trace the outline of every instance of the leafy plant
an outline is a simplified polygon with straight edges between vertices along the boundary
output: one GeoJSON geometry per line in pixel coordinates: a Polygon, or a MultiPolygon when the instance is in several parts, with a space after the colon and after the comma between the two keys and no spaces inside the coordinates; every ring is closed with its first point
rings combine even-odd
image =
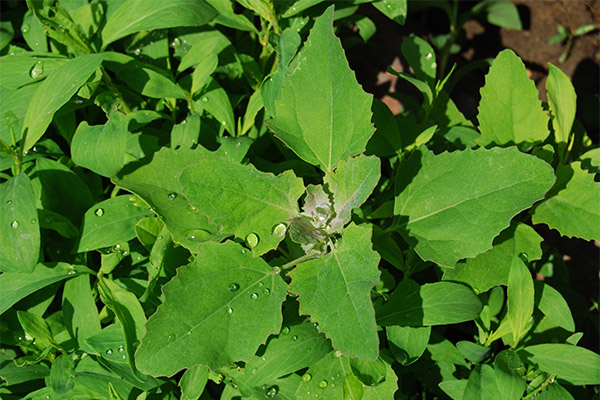
{"type": "Polygon", "coordinates": [[[574,30],[567,28],[560,24],[557,24],[557,33],[547,42],[551,45],[560,43],[565,42],[565,50],[561,54],[559,58],[559,63],[564,63],[567,59],[569,55],[573,42],[576,37],[581,36],[594,31],[598,29],[598,26],[595,24],[591,24],[583,25],[574,30]]]}
{"type": "MultiPolygon", "coordinates": [[[[1,387],[2,398],[51,399],[199,398],[360,399],[418,398],[427,394],[455,399],[489,398],[571,398],[589,395],[600,382],[600,355],[577,344],[589,331],[571,313],[574,295],[566,280],[557,280],[564,268],[558,252],[535,230],[544,224],[565,236],[600,240],[598,152],[575,119],[575,91],[566,75],[551,64],[547,87],[548,105],[542,105],[520,59],[510,49],[499,52],[486,78],[476,125],[461,114],[450,98],[449,76],[436,80],[436,57],[430,45],[418,37],[407,38],[401,47],[415,74],[398,74],[418,88],[424,97],[397,117],[360,87],[347,61],[334,24],[360,20],[355,2],[239,0],[236,5],[222,0],[153,2],[130,0],[106,2],[27,0],[28,12],[14,13],[24,40],[7,28],[0,59],[1,125],[0,243],[1,387]]],[[[372,5],[402,23],[407,9],[404,1],[380,0],[372,5]]]]}

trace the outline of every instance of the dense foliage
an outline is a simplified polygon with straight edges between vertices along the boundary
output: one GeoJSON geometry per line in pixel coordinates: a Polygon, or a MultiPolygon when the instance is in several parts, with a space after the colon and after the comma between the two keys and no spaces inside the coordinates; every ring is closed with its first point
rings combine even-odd
{"type": "Polygon", "coordinates": [[[521,28],[515,6],[506,1],[484,1],[457,17],[457,2],[430,2],[415,6],[440,6],[451,18],[452,33],[432,39],[438,50],[417,35],[404,39],[401,49],[412,73],[390,71],[415,86],[422,96],[404,102],[405,108],[398,117],[359,86],[335,29],[353,24],[366,42],[377,27],[360,13],[359,3],[368,3],[401,25],[407,16],[407,0],[290,1],[232,0],[29,0],[2,4],[0,76],[0,226],[0,393],[3,399],[265,399],[409,399],[413,398],[492,399],[566,399],[592,397],[600,380],[600,355],[578,344],[584,334],[596,337],[597,330],[581,321],[586,307],[595,306],[572,291],[560,253],[543,235],[552,229],[564,236],[600,241],[600,184],[594,179],[600,170],[600,153],[576,118],[576,94],[566,74],[550,64],[544,104],[519,57],[510,50],[500,51],[487,72],[476,119],[465,118],[449,94],[463,75],[447,64],[464,20],[477,17],[504,27],[521,28]]]}

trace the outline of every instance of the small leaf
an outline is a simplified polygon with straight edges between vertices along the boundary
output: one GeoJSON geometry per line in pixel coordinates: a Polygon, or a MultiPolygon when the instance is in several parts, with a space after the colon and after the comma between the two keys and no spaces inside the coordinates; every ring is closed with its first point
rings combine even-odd
{"type": "Polygon", "coordinates": [[[596,385],[600,384],[600,356],[592,351],[584,348],[568,344],[553,343],[528,346],[518,352],[521,357],[532,363],[538,365],[541,370],[548,373],[556,374],[558,378],[566,381],[574,385],[596,385]]]}
{"type": "Polygon", "coordinates": [[[482,308],[481,302],[471,289],[460,284],[448,282],[437,282],[420,286],[413,280],[405,279],[397,286],[388,302],[383,305],[377,313],[377,321],[380,325],[387,326],[393,325],[412,326],[445,325],[467,321],[477,318],[482,308]]]}
{"type": "Polygon", "coordinates": [[[417,36],[410,36],[402,41],[401,49],[404,56],[413,70],[416,78],[427,83],[430,88],[434,90],[437,67],[435,52],[429,43],[417,36]]]}
{"type": "Polygon", "coordinates": [[[574,30],[573,33],[574,36],[581,36],[598,29],[598,26],[595,24],[586,24],[588,25],[583,25],[574,30]]]}
{"type": "Polygon", "coordinates": [[[555,139],[557,143],[568,143],[573,123],[575,118],[576,108],[576,102],[577,96],[569,78],[557,67],[549,63],[549,74],[546,83],[546,87],[548,98],[548,102],[552,118],[552,124],[554,129],[555,139]]]}
{"type": "Polygon", "coordinates": [[[493,369],[490,365],[484,364],[482,365],[476,365],[474,369],[471,372],[462,397],[462,400],[478,400],[497,399],[501,398],[498,388],[496,376],[493,369]]]}
{"type": "Polygon", "coordinates": [[[163,288],[166,300],[147,323],[147,333],[135,358],[141,370],[153,375],[172,375],[178,371],[199,364],[207,365],[212,369],[228,366],[235,361],[249,361],[258,347],[271,334],[279,332],[282,320],[281,305],[286,295],[286,284],[262,258],[254,258],[238,244],[229,241],[222,244],[208,242],[200,245],[198,255],[194,262],[179,269],[177,275],[163,288]],[[255,323],[259,317],[262,323],[255,323]],[[243,341],[237,336],[243,334],[243,341]],[[269,294],[264,293],[265,289],[269,289],[269,294]]]}
{"type": "Polygon", "coordinates": [[[29,177],[23,172],[0,185],[0,270],[4,272],[29,272],[33,271],[38,261],[40,250],[40,228],[36,206],[36,196],[29,177]]]}
{"type": "Polygon", "coordinates": [[[18,310],[17,315],[19,321],[25,333],[31,337],[38,344],[42,346],[52,346],[57,348],[59,347],[52,334],[50,327],[45,319],[40,316],[29,312],[18,310]]]}
{"type": "Polygon", "coordinates": [[[289,290],[299,295],[300,313],[311,315],[311,321],[318,321],[319,329],[331,338],[333,347],[352,356],[374,361],[378,355],[378,341],[373,307],[370,297],[370,291],[379,280],[380,273],[377,267],[380,258],[371,248],[371,229],[350,224],[346,229],[343,236],[339,240],[337,246],[328,254],[318,259],[301,264],[288,274],[292,279],[289,290]],[[330,312],[335,309],[335,313],[330,312]]]}
{"type": "Polygon", "coordinates": [[[546,283],[536,280],[534,283],[537,308],[547,317],[559,326],[571,332],[575,332],[575,323],[568,305],[561,293],[546,283]]]}
{"type": "Polygon", "coordinates": [[[463,340],[456,343],[457,349],[463,354],[465,358],[472,362],[476,364],[481,363],[487,356],[490,351],[490,348],[468,341],[463,340]]]}
{"type": "Polygon", "coordinates": [[[252,248],[253,254],[260,255],[277,247],[283,236],[274,234],[274,227],[298,213],[297,201],[305,189],[301,179],[296,177],[290,170],[277,176],[259,171],[251,165],[244,166],[221,158],[215,160],[203,159],[184,169],[179,180],[185,196],[193,207],[197,207],[200,213],[208,217],[211,224],[215,224],[225,233],[233,234],[244,240],[251,234],[257,236],[257,244],[252,248]]]}
{"type": "Polygon", "coordinates": [[[206,112],[207,112],[211,115],[233,136],[235,135],[235,126],[233,110],[232,106],[226,91],[218,84],[216,80],[209,78],[209,82],[201,95],[201,102],[206,112]]]}
{"type": "Polygon", "coordinates": [[[329,173],[334,170],[339,160],[364,151],[367,142],[374,130],[371,121],[371,110],[372,96],[365,93],[357,82],[353,72],[349,67],[339,40],[333,33],[333,5],[317,18],[307,41],[298,56],[299,61],[292,75],[286,76],[281,96],[276,102],[275,118],[268,120],[267,124],[285,144],[289,146],[299,157],[329,173]]]}
{"type": "Polygon", "coordinates": [[[97,334],[101,331],[100,319],[90,285],[90,277],[87,275],[81,275],[69,280],[64,284],[62,303],[62,311],[66,327],[72,337],[81,346],[87,338],[97,334]]]}
{"type": "Polygon", "coordinates": [[[548,135],[548,118],[542,108],[534,82],[527,77],[525,67],[519,57],[511,50],[507,49],[500,52],[494,61],[486,77],[485,86],[481,88],[481,99],[478,117],[481,134],[479,141],[483,146],[542,142],[548,135]]]}
{"type": "Polygon", "coordinates": [[[532,276],[528,268],[518,255],[513,258],[508,281],[507,299],[507,316],[513,336],[513,343],[512,347],[514,348],[525,331],[526,326],[533,313],[534,301],[534,290],[532,276]]]}
{"type": "Polygon", "coordinates": [[[47,380],[47,385],[51,387],[53,391],[59,394],[63,394],[68,392],[73,388],[75,375],[74,364],[69,355],[65,354],[60,354],[52,363],[50,373],[47,380]]]}
{"type": "MultiPolygon", "coordinates": [[[[307,371],[302,377],[300,385],[296,391],[296,398],[299,400],[312,400],[316,392],[321,398],[333,399],[355,399],[355,397],[343,395],[346,391],[345,385],[345,381],[348,376],[353,376],[351,370],[349,358],[335,352],[331,352],[309,367],[307,371]]],[[[363,389],[360,382],[355,378],[360,389],[363,389]]]]}
{"type": "Polygon", "coordinates": [[[386,327],[386,334],[390,347],[392,353],[396,359],[401,365],[406,366],[411,364],[418,360],[424,352],[430,339],[431,330],[431,326],[422,327],[400,326],[396,325],[386,327]]]}
{"type": "Polygon", "coordinates": [[[485,9],[486,18],[489,23],[500,27],[518,30],[522,30],[522,25],[517,7],[517,6],[509,1],[502,0],[500,1],[493,1],[487,2],[485,9]]]}
{"type": "Polygon", "coordinates": [[[179,386],[181,389],[181,399],[198,399],[202,394],[207,383],[210,370],[206,366],[198,365],[191,368],[187,369],[179,381],[179,386]]]}
{"type": "Polygon", "coordinates": [[[407,13],[407,0],[378,0],[373,2],[372,5],[389,18],[394,21],[401,25],[404,25],[406,19],[407,13]]]}

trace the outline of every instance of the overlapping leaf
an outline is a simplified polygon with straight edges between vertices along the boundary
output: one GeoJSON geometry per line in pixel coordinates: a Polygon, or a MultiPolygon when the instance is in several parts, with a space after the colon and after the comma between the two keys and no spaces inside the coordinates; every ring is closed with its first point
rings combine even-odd
{"type": "Polygon", "coordinates": [[[473,257],[491,248],[493,238],[508,226],[512,217],[543,197],[555,180],[551,166],[537,158],[520,152],[515,148],[487,150],[483,148],[436,155],[426,150],[417,151],[400,172],[396,186],[399,193],[395,199],[396,224],[401,234],[423,259],[432,261],[445,266],[452,266],[460,259],[473,257]]]}
{"type": "Polygon", "coordinates": [[[289,291],[299,294],[300,310],[301,314],[310,314],[313,321],[318,321],[319,327],[332,341],[333,347],[352,356],[372,360],[377,358],[379,341],[377,334],[373,307],[370,297],[370,291],[378,281],[380,273],[377,267],[379,260],[378,254],[372,250],[370,239],[372,230],[351,224],[345,229],[343,237],[339,241],[338,246],[325,256],[302,264],[288,274],[292,279],[289,291]]]}
{"type": "Polygon", "coordinates": [[[279,275],[274,274],[270,266],[260,258],[254,258],[238,244],[229,241],[222,244],[208,242],[200,245],[198,256],[191,264],[181,267],[173,280],[164,286],[165,302],[147,322],[147,333],[136,355],[137,366],[143,371],[152,375],[172,375],[181,369],[203,364],[213,369],[226,366],[235,361],[249,361],[259,346],[269,335],[279,332],[282,322],[281,305],[286,295],[287,286],[279,275]]]}
{"type": "Polygon", "coordinates": [[[293,73],[285,78],[281,96],[275,103],[275,117],[267,122],[269,126],[283,142],[287,144],[299,157],[327,172],[332,172],[339,160],[362,152],[374,130],[371,120],[371,109],[372,97],[363,91],[349,67],[339,40],[332,32],[333,6],[330,6],[322,16],[318,17],[307,41],[297,57],[299,61],[293,73]]]}

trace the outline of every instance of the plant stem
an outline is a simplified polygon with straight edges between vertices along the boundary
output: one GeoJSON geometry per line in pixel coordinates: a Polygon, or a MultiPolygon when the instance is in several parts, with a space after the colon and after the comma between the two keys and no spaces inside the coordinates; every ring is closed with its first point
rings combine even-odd
{"type": "Polygon", "coordinates": [[[527,399],[531,398],[544,389],[544,388],[555,381],[556,375],[554,374],[550,374],[543,383],[531,392],[527,394],[527,395],[523,397],[524,400],[527,399]]]}
{"type": "Polygon", "coordinates": [[[320,257],[320,255],[316,254],[307,254],[303,256],[302,256],[283,265],[278,267],[281,271],[285,271],[303,262],[320,257]]]}

